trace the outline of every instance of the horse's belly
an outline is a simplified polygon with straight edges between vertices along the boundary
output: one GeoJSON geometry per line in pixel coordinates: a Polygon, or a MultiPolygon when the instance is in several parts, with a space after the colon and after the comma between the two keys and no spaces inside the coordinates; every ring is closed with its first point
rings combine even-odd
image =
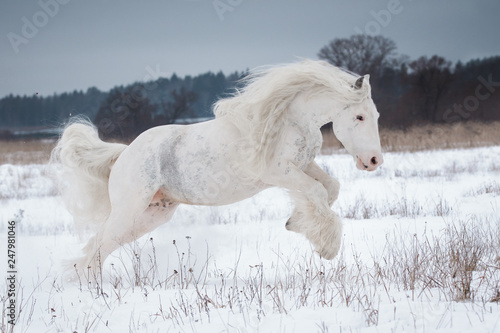
{"type": "Polygon", "coordinates": [[[185,186],[184,190],[179,193],[172,193],[172,189],[166,187],[161,189],[165,196],[171,198],[171,201],[194,205],[207,205],[214,206],[231,204],[251,197],[269,187],[263,183],[243,184],[237,182],[225,181],[222,177],[206,181],[202,181],[192,186],[185,186]]]}

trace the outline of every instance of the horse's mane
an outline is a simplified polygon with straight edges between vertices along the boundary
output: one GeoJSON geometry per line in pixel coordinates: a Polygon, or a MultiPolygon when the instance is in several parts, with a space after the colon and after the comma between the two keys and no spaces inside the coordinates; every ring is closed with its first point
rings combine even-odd
{"type": "Polygon", "coordinates": [[[371,92],[369,83],[365,81],[360,89],[353,89],[353,85],[359,76],[334,66],[324,61],[305,60],[295,63],[253,70],[243,81],[244,87],[237,90],[232,96],[220,100],[215,103],[213,109],[216,118],[227,117],[240,131],[241,139],[245,144],[245,161],[249,164],[254,176],[259,177],[274,155],[274,152],[282,133],[285,129],[285,123],[288,107],[299,93],[303,93],[309,96],[326,93],[331,94],[337,99],[348,104],[358,103],[364,100],[371,92]]]}

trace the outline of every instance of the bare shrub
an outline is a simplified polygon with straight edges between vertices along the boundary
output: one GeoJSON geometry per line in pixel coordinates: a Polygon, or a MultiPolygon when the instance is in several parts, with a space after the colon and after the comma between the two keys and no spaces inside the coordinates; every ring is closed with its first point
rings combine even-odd
{"type": "Polygon", "coordinates": [[[432,199],[423,200],[404,194],[404,188],[401,196],[395,197],[394,196],[388,197],[383,200],[370,200],[362,194],[357,195],[354,202],[346,202],[338,208],[342,217],[350,219],[370,219],[381,218],[389,216],[394,216],[404,218],[416,218],[420,216],[449,216],[452,211],[452,205],[442,196],[432,199]]]}
{"type": "Polygon", "coordinates": [[[449,243],[448,247],[449,265],[452,281],[450,285],[452,291],[456,299],[463,300],[472,298],[474,292],[472,288],[473,276],[474,272],[480,269],[480,265],[487,249],[488,245],[484,243],[482,231],[473,225],[469,227],[463,222],[458,226],[452,225],[447,228],[445,236],[449,243]]]}
{"type": "Polygon", "coordinates": [[[434,202],[434,206],[433,215],[435,216],[439,216],[444,217],[442,216],[447,216],[451,213],[452,209],[452,207],[446,199],[442,196],[441,196],[434,202]]]}
{"type": "Polygon", "coordinates": [[[478,186],[471,189],[464,194],[467,196],[476,196],[486,194],[492,194],[496,196],[500,195],[500,184],[497,182],[493,180],[494,181],[486,182],[478,186]]]}
{"type": "Polygon", "coordinates": [[[413,198],[408,198],[405,194],[401,199],[394,202],[389,208],[389,214],[398,216],[403,217],[408,217],[415,218],[423,213],[423,207],[417,199],[413,198]]]}
{"type": "Polygon", "coordinates": [[[358,194],[356,198],[354,203],[349,205],[346,209],[341,209],[341,213],[345,218],[358,219],[367,219],[376,218],[380,216],[380,214],[377,208],[377,205],[373,202],[368,201],[366,197],[362,194],[358,194]]]}
{"type": "Polygon", "coordinates": [[[498,230],[491,229],[492,221],[482,221],[474,218],[467,221],[460,220],[455,223],[448,223],[442,234],[430,237],[425,233],[419,237],[416,233],[411,236],[405,233],[395,234],[387,238],[386,249],[382,256],[385,266],[379,263],[379,267],[382,267],[382,276],[386,276],[391,284],[413,291],[420,289],[419,293],[423,293],[426,289],[435,288],[449,300],[473,300],[478,297],[484,301],[496,300],[500,278],[500,266],[497,261],[497,241],[498,230]]]}

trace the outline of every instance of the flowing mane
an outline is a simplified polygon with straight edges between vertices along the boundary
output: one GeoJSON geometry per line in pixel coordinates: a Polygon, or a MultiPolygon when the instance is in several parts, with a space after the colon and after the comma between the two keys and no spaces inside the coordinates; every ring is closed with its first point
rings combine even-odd
{"type": "Polygon", "coordinates": [[[245,142],[245,163],[250,165],[254,176],[258,177],[273,157],[280,135],[285,128],[284,124],[287,116],[288,107],[299,93],[310,95],[325,94],[333,94],[335,98],[348,104],[359,103],[371,94],[370,84],[364,84],[361,89],[353,89],[353,85],[359,76],[334,66],[324,61],[305,60],[300,62],[263,69],[254,70],[242,82],[246,85],[228,98],[222,99],[215,103],[213,110],[216,118],[227,117],[239,129],[242,142],[245,142]]]}

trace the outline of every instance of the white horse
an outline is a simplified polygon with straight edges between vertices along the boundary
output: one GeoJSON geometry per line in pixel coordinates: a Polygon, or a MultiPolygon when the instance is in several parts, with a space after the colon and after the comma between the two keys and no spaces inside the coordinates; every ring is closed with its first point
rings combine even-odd
{"type": "Polygon", "coordinates": [[[72,262],[79,269],[100,269],[103,262],[117,247],[135,240],[169,220],[179,204],[204,205],[226,205],[248,198],[267,188],[276,186],[289,189],[295,204],[294,212],[286,224],[286,229],[305,234],[321,257],[332,260],[338,252],[341,243],[342,221],[330,208],[338,196],[339,182],[323,171],[314,160],[322,144],[321,126],[332,121],[334,133],[354,159],[358,169],[372,171],[383,163],[377,124],[379,115],[372,100],[368,76],[358,77],[322,61],[307,61],[256,71],[246,79],[246,86],[231,97],[220,100],[214,106],[215,120],[191,125],[169,125],[152,128],[142,133],[129,145],[103,142],[99,139],[96,128],[89,123],[78,121],[67,126],[53,152],[53,159],[62,164],[65,189],[63,196],[77,226],[94,227],[95,234],[84,248],[84,256],[72,262]]]}

